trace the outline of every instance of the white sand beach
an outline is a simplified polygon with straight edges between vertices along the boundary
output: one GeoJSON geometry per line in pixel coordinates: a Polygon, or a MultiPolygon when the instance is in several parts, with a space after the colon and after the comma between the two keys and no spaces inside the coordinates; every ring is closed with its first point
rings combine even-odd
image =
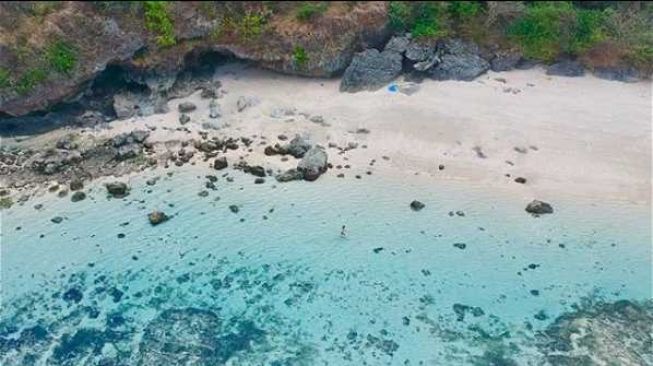
{"type": "MultiPolygon", "coordinates": [[[[351,170],[342,170],[348,180],[371,171],[375,175],[394,174],[407,177],[417,174],[430,177],[436,185],[440,181],[471,182],[507,192],[525,200],[536,198],[545,200],[568,199],[609,200],[649,205],[651,185],[651,82],[627,83],[602,80],[591,76],[572,78],[549,76],[541,69],[486,74],[472,82],[425,80],[414,94],[408,95],[384,89],[353,94],[338,92],[339,79],[321,80],[285,76],[240,65],[230,65],[220,68],[215,76],[222,84],[219,102],[222,115],[217,121],[222,127],[216,130],[203,130],[202,123],[208,121],[208,100],[200,98],[199,91],[189,97],[168,102],[170,113],[110,122],[109,129],[84,130],[82,134],[103,137],[148,126],[158,127],[150,136],[151,141],[185,140],[199,137],[198,131],[208,131],[210,136],[264,136],[268,144],[275,144],[280,133],[292,138],[295,133],[307,135],[312,142],[326,146],[332,141],[342,148],[350,142],[359,143],[357,148],[342,154],[336,149],[328,149],[329,161],[333,166],[351,164],[351,170]],[[176,130],[180,126],[177,104],[189,100],[198,106],[185,126],[190,132],[176,130]],[[239,113],[236,104],[239,97],[255,98],[259,102],[239,113]],[[281,109],[296,110],[292,115],[273,118],[274,111],[281,109]],[[324,124],[310,122],[310,116],[323,116],[324,124]],[[514,183],[516,177],[526,178],[526,184],[514,183]],[[354,133],[359,128],[368,129],[370,133],[354,133]]],[[[283,163],[278,156],[266,157],[256,138],[251,152],[233,151],[226,156],[233,161],[241,157],[250,163],[274,169],[286,169],[296,165],[294,159],[283,163]]],[[[67,128],[27,139],[21,145],[43,145],[66,133],[79,131],[67,128]]],[[[197,165],[209,165],[201,160],[196,153],[197,165]]],[[[327,174],[336,174],[342,172],[332,169],[327,174]]]]}

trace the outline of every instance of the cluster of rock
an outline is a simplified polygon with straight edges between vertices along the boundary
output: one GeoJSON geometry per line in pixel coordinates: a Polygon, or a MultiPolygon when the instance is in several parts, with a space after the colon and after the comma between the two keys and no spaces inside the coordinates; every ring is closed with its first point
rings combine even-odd
{"type": "MultiPolygon", "coordinates": [[[[437,40],[415,39],[408,35],[392,37],[382,50],[368,49],[356,54],[343,76],[340,87],[342,92],[356,92],[364,90],[376,90],[385,86],[404,72],[409,79],[418,80],[424,79],[470,81],[490,70],[497,72],[515,69],[523,69],[535,66],[536,62],[524,59],[518,51],[485,51],[472,42],[455,39],[437,40]]],[[[547,67],[547,74],[570,77],[582,76],[585,72],[583,65],[577,60],[563,59],[547,67]]],[[[640,76],[636,69],[629,67],[618,67],[614,68],[597,68],[595,75],[601,78],[630,82],[638,80],[640,76]]]]}
{"type": "Polygon", "coordinates": [[[319,146],[314,146],[306,139],[297,134],[288,144],[282,145],[278,144],[266,147],[264,153],[269,156],[274,155],[290,155],[301,160],[297,163],[297,168],[290,169],[284,172],[279,174],[275,177],[277,181],[282,182],[297,180],[315,181],[328,169],[328,156],[325,150],[319,146]]]}
{"type": "Polygon", "coordinates": [[[149,137],[150,133],[149,131],[141,130],[137,130],[127,133],[123,133],[115,136],[111,139],[110,143],[116,150],[114,155],[116,160],[123,160],[136,157],[142,153],[145,140],[149,137]]]}

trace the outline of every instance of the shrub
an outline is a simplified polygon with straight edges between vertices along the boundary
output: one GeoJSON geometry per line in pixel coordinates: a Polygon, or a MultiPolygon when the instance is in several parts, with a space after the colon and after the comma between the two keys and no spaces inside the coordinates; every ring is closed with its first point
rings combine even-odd
{"type": "Polygon", "coordinates": [[[301,67],[305,66],[309,59],[307,54],[304,48],[299,46],[296,46],[293,51],[292,58],[296,66],[301,67]]]}
{"type": "Polygon", "coordinates": [[[306,22],[311,20],[315,17],[322,14],[326,11],[328,7],[328,3],[324,2],[305,2],[297,8],[296,17],[299,21],[306,22]]]}
{"type": "Polygon", "coordinates": [[[543,2],[527,7],[524,15],[512,23],[508,30],[509,36],[520,44],[525,56],[549,61],[555,59],[561,52],[576,54],[589,48],[604,38],[602,27],[604,20],[604,12],[596,10],[577,10],[568,2],[543,2]]]}
{"type": "Polygon", "coordinates": [[[440,24],[440,11],[438,3],[434,2],[413,2],[391,1],[388,10],[388,14],[390,26],[396,31],[400,32],[405,31],[410,31],[413,36],[418,37],[433,37],[443,34],[440,24]]]}
{"type": "Polygon", "coordinates": [[[481,6],[479,2],[475,1],[450,1],[448,5],[447,10],[449,14],[453,19],[460,20],[468,20],[474,17],[481,12],[481,6]]]}
{"type": "Polygon", "coordinates": [[[248,39],[259,36],[262,32],[265,21],[264,17],[260,14],[253,12],[247,12],[242,19],[239,25],[239,33],[243,38],[248,39]]]}
{"type": "Polygon", "coordinates": [[[158,45],[162,47],[167,47],[176,44],[176,40],[172,20],[167,10],[167,3],[163,1],[146,1],[143,3],[145,18],[145,27],[149,30],[157,33],[156,40],[158,45]]]}
{"type": "Polygon", "coordinates": [[[0,67],[0,89],[2,89],[6,88],[10,86],[10,75],[8,70],[4,68],[0,67]]]}
{"type": "Polygon", "coordinates": [[[15,90],[20,94],[25,94],[29,92],[39,83],[44,80],[47,76],[46,71],[40,68],[33,68],[26,71],[16,83],[15,86],[15,90]]]}
{"type": "Polygon", "coordinates": [[[49,64],[55,71],[68,74],[74,67],[77,61],[74,48],[70,45],[63,41],[56,41],[47,48],[46,53],[46,58],[49,64]]]}

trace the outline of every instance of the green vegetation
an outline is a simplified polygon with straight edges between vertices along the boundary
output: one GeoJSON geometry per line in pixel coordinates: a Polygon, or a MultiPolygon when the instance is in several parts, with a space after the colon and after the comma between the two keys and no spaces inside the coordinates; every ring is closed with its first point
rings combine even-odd
{"type": "Polygon", "coordinates": [[[36,17],[42,18],[53,12],[62,6],[62,3],[58,1],[32,1],[31,5],[29,10],[32,15],[36,17]]]}
{"type": "Polygon", "coordinates": [[[11,198],[9,197],[4,197],[0,198],[0,209],[10,209],[13,204],[13,202],[11,198]]]}
{"type": "Polygon", "coordinates": [[[300,21],[307,22],[313,19],[317,16],[323,14],[328,8],[328,2],[310,2],[303,2],[296,10],[296,18],[300,21]]]}
{"type": "Polygon", "coordinates": [[[18,80],[15,85],[15,89],[17,93],[22,94],[26,94],[31,91],[34,87],[47,78],[47,73],[44,69],[40,68],[31,68],[26,71],[18,80]]]}
{"type": "Polygon", "coordinates": [[[66,74],[70,73],[76,64],[77,59],[74,48],[70,45],[63,41],[56,41],[47,48],[46,53],[46,58],[49,64],[55,71],[66,74]]]}
{"type": "Polygon", "coordinates": [[[296,46],[293,51],[292,56],[293,61],[297,67],[304,67],[307,63],[309,59],[307,54],[304,48],[299,46],[296,46]]]}
{"type": "Polygon", "coordinates": [[[176,44],[176,40],[174,32],[174,28],[172,20],[167,8],[168,6],[167,2],[163,1],[146,1],[143,3],[145,18],[145,25],[147,29],[156,33],[157,33],[156,39],[157,43],[160,47],[168,47],[176,44]]]}
{"type": "Polygon", "coordinates": [[[482,9],[480,3],[476,1],[450,1],[448,5],[447,10],[451,18],[459,20],[466,21],[471,19],[480,13],[482,9]]]}
{"type": "Polygon", "coordinates": [[[415,2],[391,1],[389,5],[388,12],[390,26],[396,31],[410,31],[414,37],[434,37],[441,36],[445,33],[442,24],[442,19],[441,4],[437,2],[415,2]]]}
{"type": "Polygon", "coordinates": [[[261,14],[253,12],[247,12],[241,20],[238,25],[238,33],[245,39],[249,39],[260,36],[262,33],[265,22],[265,17],[261,14]]]}
{"type": "Polygon", "coordinates": [[[521,47],[525,56],[537,59],[552,60],[562,53],[575,54],[588,49],[605,38],[602,26],[605,22],[605,13],[599,10],[577,9],[569,2],[539,2],[527,7],[524,15],[511,24],[508,30],[508,35],[516,41],[521,47]]]}
{"type": "Polygon", "coordinates": [[[10,82],[10,75],[8,70],[4,68],[0,67],[0,89],[3,89],[9,87],[11,83],[10,82]]]}

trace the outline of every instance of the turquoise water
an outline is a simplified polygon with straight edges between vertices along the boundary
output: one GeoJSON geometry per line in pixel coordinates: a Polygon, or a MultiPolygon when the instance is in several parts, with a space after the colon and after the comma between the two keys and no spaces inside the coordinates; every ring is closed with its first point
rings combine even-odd
{"type": "Polygon", "coordinates": [[[151,187],[144,182],[155,173],[130,178],[131,194],[124,199],[109,199],[100,183],[89,184],[85,201],[74,203],[49,193],[3,212],[2,221],[2,364],[106,365],[219,364],[242,365],[374,365],[543,364],[543,356],[537,336],[559,316],[586,301],[645,300],[651,297],[650,215],[646,207],[590,202],[553,202],[556,214],[535,218],[524,213],[522,200],[472,185],[435,182],[426,178],[394,179],[375,176],[357,180],[342,180],[327,174],[316,183],[252,184],[253,178],[234,171],[235,182],[229,183],[221,176],[207,197],[198,197],[211,171],[198,168],[180,168],[151,187]],[[155,208],[175,217],[156,227],[150,226],[146,215],[155,208]],[[408,207],[413,198],[425,202],[426,208],[416,213],[408,207]],[[60,225],[49,221],[54,216],[65,217],[60,225]],[[239,213],[231,213],[229,205],[239,205],[239,213]],[[348,228],[345,239],[340,234],[342,224],[348,228]],[[32,207],[42,202],[40,211],[32,207]]]}

